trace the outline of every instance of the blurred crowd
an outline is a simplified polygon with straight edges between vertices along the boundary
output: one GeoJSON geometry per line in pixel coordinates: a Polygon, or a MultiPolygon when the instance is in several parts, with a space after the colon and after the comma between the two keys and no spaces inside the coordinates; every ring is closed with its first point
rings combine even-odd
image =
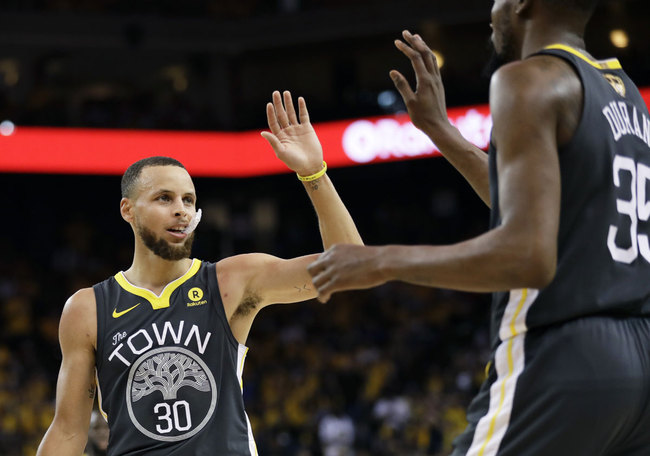
{"type": "MultiPolygon", "coordinates": [[[[254,324],[247,344],[250,348],[244,372],[244,397],[260,455],[327,455],[440,455],[449,450],[451,441],[465,426],[465,408],[481,382],[488,353],[487,315],[488,297],[393,283],[373,290],[341,293],[324,305],[315,301],[264,308],[254,324]]],[[[53,416],[56,378],[61,358],[57,337],[58,318],[68,295],[130,266],[133,235],[118,214],[118,177],[3,175],[3,192],[22,196],[15,215],[23,224],[12,240],[0,240],[0,399],[0,454],[8,456],[33,455],[53,416]]],[[[475,234],[486,213],[473,211],[460,193],[444,187],[449,178],[435,177],[436,172],[450,173],[440,158],[417,163],[330,171],[367,242],[448,242],[475,234]],[[360,174],[371,189],[378,181],[388,184],[369,205],[364,192],[357,189],[360,174]],[[418,197],[408,195],[426,173],[432,176],[432,185],[424,185],[418,197]],[[413,175],[411,184],[402,180],[407,172],[413,175]],[[393,186],[403,181],[403,193],[393,186]]],[[[237,181],[197,179],[198,205],[204,209],[204,219],[197,232],[194,255],[207,260],[249,251],[263,251],[287,258],[319,249],[318,231],[309,201],[291,175],[237,181]]],[[[89,443],[88,454],[103,454],[89,443]]],[[[104,424],[96,419],[93,429],[104,424]]]]}
{"type": "Polygon", "coordinates": [[[431,455],[448,454],[452,438],[465,427],[465,406],[482,379],[487,336],[476,317],[483,316],[477,301],[449,293],[397,285],[390,285],[367,293],[347,293],[321,309],[309,304],[299,309],[280,309],[261,316],[251,337],[245,377],[245,399],[261,455],[431,455]]]}

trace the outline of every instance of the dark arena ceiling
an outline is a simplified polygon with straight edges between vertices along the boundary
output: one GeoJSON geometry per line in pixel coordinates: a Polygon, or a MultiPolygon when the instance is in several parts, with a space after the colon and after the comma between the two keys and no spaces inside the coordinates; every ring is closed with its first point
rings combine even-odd
{"type": "MultiPolygon", "coordinates": [[[[387,72],[394,67],[410,75],[409,63],[392,45],[405,27],[419,34],[444,58],[443,74],[449,106],[487,102],[488,79],[480,74],[488,57],[489,15],[492,2],[484,0],[429,1],[409,0],[223,0],[201,1],[63,0],[5,0],[0,7],[0,116],[20,124],[31,125],[210,130],[243,130],[264,127],[264,105],[274,89],[288,89],[308,99],[313,119],[320,121],[380,114],[403,109],[400,102],[378,103],[378,95],[393,88],[387,72]]],[[[602,1],[587,31],[587,48],[596,58],[617,57],[638,85],[650,85],[650,41],[647,32],[650,22],[650,3],[646,0],[602,1]]]]}

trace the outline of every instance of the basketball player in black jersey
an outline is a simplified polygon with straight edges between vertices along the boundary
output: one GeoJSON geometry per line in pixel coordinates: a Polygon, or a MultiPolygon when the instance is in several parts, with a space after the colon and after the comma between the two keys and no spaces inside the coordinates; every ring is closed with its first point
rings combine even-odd
{"type": "MultiPolygon", "coordinates": [[[[97,387],[100,408],[111,427],[107,455],[148,455],[171,456],[214,455],[257,455],[250,425],[242,404],[242,371],[247,348],[245,343],[255,315],[267,304],[303,301],[317,296],[306,269],[317,255],[286,260],[259,253],[235,256],[211,263],[189,258],[192,236],[187,230],[197,213],[195,189],[190,176],[179,161],[165,157],[153,157],[136,162],[125,173],[122,180],[121,215],[134,229],[135,249],[132,266],[92,288],[79,290],[67,301],[60,321],[60,340],[63,358],[58,380],[55,417],[38,450],[38,456],[82,455],[97,387]]],[[[304,100],[300,97],[297,115],[289,92],[275,92],[266,110],[271,132],[262,133],[279,157],[303,182],[318,215],[324,247],[337,243],[363,243],[353,222],[327,175],[321,147],[311,125],[304,100]]]]}
{"type": "Polygon", "coordinates": [[[414,124],[427,133],[491,209],[491,230],[478,237],[449,246],[333,246],[308,268],[323,302],[336,291],[373,287],[391,280],[477,292],[493,292],[491,325],[492,355],[484,384],[468,410],[468,429],[455,440],[453,456],[650,455],[650,187],[650,116],[638,90],[615,59],[597,60],[585,51],[583,31],[596,5],[596,0],[495,0],[492,10],[492,42],[505,64],[491,77],[490,106],[494,122],[488,155],[466,142],[447,120],[443,86],[434,56],[421,38],[406,31],[396,45],[411,61],[418,82],[415,93],[401,74],[392,70],[391,76],[404,99],[414,124]]]}

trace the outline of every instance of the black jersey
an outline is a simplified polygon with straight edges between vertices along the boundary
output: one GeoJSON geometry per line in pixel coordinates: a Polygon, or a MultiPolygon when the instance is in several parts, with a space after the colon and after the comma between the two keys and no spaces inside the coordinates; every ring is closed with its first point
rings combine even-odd
{"type": "MultiPolygon", "coordinates": [[[[540,290],[526,289],[495,293],[493,297],[492,330],[494,344],[533,328],[590,315],[650,315],[650,116],[638,89],[625,73],[616,59],[594,61],[573,48],[553,44],[539,53],[566,59],[574,68],[582,82],[584,97],[582,117],[571,141],[558,151],[561,177],[561,202],[556,276],[548,286],[540,290]]],[[[492,205],[491,228],[500,224],[496,156],[497,150],[490,144],[489,156],[490,188],[492,205]]]]}
{"type": "Polygon", "coordinates": [[[188,272],[165,287],[160,296],[129,283],[121,272],[94,287],[97,304],[97,343],[96,364],[100,406],[110,428],[108,455],[133,455],[187,456],[198,455],[255,455],[256,451],[249,421],[244,410],[242,394],[242,371],[247,348],[236,341],[230,329],[220,297],[214,264],[194,259],[188,272]]]}

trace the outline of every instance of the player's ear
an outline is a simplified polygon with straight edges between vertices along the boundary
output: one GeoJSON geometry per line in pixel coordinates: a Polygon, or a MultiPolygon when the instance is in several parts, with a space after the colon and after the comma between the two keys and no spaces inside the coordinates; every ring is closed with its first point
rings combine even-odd
{"type": "Polygon", "coordinates": [[[128,198],[122,198],[120,202],[120,212],[123,219],[129,223],[133,222],[133,201],[128,198]]]}

